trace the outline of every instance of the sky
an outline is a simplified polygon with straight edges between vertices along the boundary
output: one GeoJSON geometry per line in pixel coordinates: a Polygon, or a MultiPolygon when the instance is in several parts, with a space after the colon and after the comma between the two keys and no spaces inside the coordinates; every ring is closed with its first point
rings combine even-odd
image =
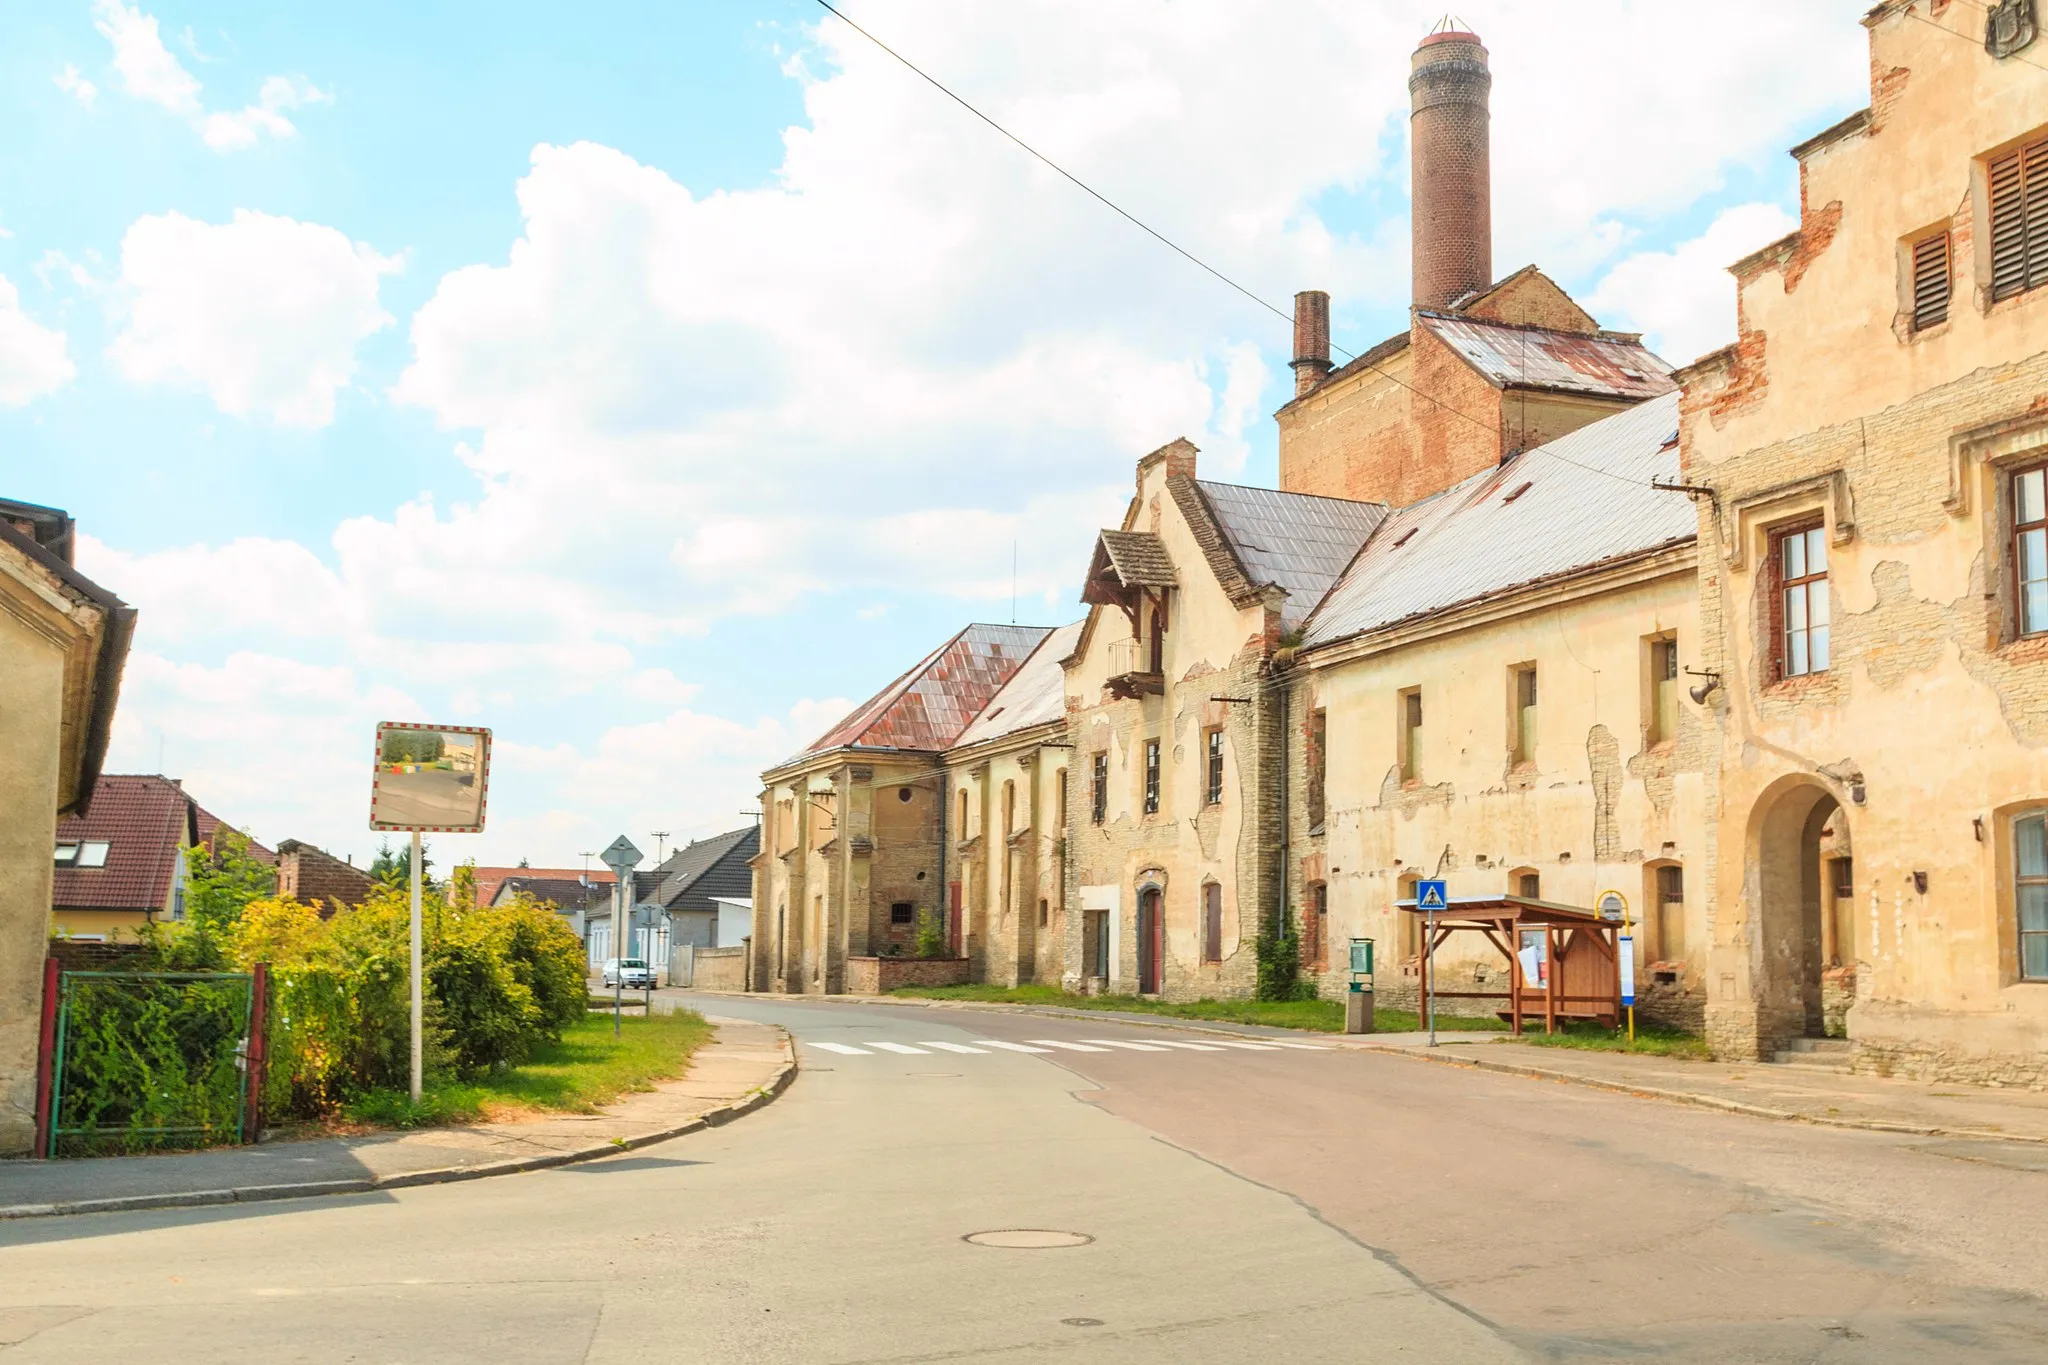
{"type": "MultiPolygon", "coordinates": [[[[80,523],[79,567],[140,610],[107,770],[168,773],[230,823],[365,858],[373,725],[383,719],[491,726],[495,736],[487,832],[439,838],[436,859],[571,867],[623,831],[644,849],[743,825],[759,777],[968,621],[1072,621],[1094,531],[1121,518],[1137,457],[1182,435],[1198,445],[1203,478],[1272,485],[1275,410],[1290,395],[1288,324],[1114,216],[809,0],[296,4],[171,0],[9,0],[0,10],[0,496],[66,508],[80,523]]],[[[1355,352],[1405,327],[1408,286],[1407,58],[1442,10],[1407,0],[1010,0],[845,0],[842,11],[1067,169],[1282,312],[1298,289],[1330,290],[1335,344],[1355,352]]],[[[1863,0],[1467,2],[1460,15],[1492,53],[1495,275],[1537,263],[1609,326],[1637,331],[1676,365],[1734,339],[1732,261],[1797,226],[1797,174],[1786,148],[1868,102],[1863,0]]]]}

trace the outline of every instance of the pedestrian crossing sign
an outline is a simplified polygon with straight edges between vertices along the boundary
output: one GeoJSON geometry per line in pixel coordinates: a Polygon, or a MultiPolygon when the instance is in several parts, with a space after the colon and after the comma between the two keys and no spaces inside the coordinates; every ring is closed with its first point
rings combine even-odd
{"type": "Polygon", "coordinates": [[[1447,908],[1446,882],[1442,880],[1427,880],[1417,882],[1417,895],[1416,904],[1418,909],[1425,912],[1442,911],[1447,908]]]}

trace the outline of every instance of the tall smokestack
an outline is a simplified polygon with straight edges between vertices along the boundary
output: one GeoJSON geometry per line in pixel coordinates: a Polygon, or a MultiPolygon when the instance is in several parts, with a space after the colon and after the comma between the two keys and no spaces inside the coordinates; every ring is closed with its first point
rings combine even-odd
{"type": "Polygon", "coordinates": [[[1411,166],[1413,213],[1413,302],[1417,307],[1438,308],[1492,283],[1490,204],[1490,76],[1487,51],[1475,34],[1449,29],[1424,38],[1412,58],[1411,166]]]}
{"type": "Polygon", "coordinates": [[[1321,290],[1296,293],[1294,309],[1294,354],[1291,364],[1297,383],[1297,397],[1301,397],[1320,385],[1330,372],[1329,295],[1321,290]]]}

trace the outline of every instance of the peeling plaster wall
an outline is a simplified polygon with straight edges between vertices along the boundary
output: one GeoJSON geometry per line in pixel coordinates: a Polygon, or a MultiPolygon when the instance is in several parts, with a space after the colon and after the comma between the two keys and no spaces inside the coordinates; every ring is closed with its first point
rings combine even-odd
{"type": "MultiPolygon", "coordinates": [[[[1640,920],[1658,861],[1686,867],[1686,953],[1672,961],[1675,983],[1657,994],[1664,1018],[1697,1024],[1709,910],[1706,879],[1694,873],[1713,836],[1708,772],[1716,745],[1698,707],[1682,702],[1679,734],[1671,743],[1651,743],[1648,639],[1675,632],[1685,664],[1697,654],[1696,582],[1687,559],[1659,577],[1605,591],[1563,590],[1536,595],[1503,619],[1427,633],[1340,662],[1306,656],[1293,683],[1295,830],[1289,896],[1298,914],[1306,910],[1310,882],[1327,884],[1329,911],[1319,990],[1332,997],[1346,989],[1344,941],[1356,936],[1376,939],[1380,1001],[1410,1009],[1418,1004],[1420,960],[1394,906],[1403,877],[1444,875],[1452,897],[1512,893],[1511,873],[1535,871],[1545,899],[1590,907],[1602,890],[1620,890],[1640,920]],[[1301,718],[1320,707],[1327,715],[1327,819],[1319,834],[1305,826],[1306,765],[1301,718]],[[1513,667],[1534,663],[1538,676],[1537,740],[1532,763],[1516,764],[1512,758],[1513,667]],[[1423,692],[1423,749],[1417,780],[1403,783],[1399,758],[1401,693],[1415,687],[1423,692]]],[[[1490,946],[1454,938],[1437,958],[1442,989],[1506,989],[1505,962],[1490,946]]],[[[1655,942],[1638,931],[1639,980],[1650,985],[1655,942]]],[[[1491,1013],[1484,1002],[1469,1002],[1467,1012],[1491,1013]]]]}
{"type": "MultiPolygon", "coordinates": [[[[1276,613],[1262,606],[1235,607],[1215,580],[1200,543],[1165,488],[1166,468],[1157,465],[1146,474],[1130,528],[1160,534],[1180,583],[1171,593],[1162,695],[1115,700],[1106,691],[1112,645],[1132,639],[1129,621],[1117,607],[1097,607],[1067,681],[1070,789],[1066,871],[1068,904],[1080,906],[1082,887],[1119,887],[1111,992],[1138,990],[1137,888],[1154,882],[1163,889],[1165,944],[1161,995],[1172,1000],[1248,996],[1256,983],[1256,941],[1260,915],[1274,904],[1274,783],[1264,777],[1277,755],[1268,728],[1264,662],[1277,637],[1276,613]],[[1222,961],[1202,962],[1202,885],[1210,880],[1222,887],[1222,961]],[[1214,806],[1204,803],[1204,735],[1212,727],[1224,732],[1224,798],[1214,806]],[[1161,802],[1154,815],[1143,813],[1144,742],[1161,741],[1161,802]],[[1109,757],[1107,817],[1099,827],[1091,819],[1090,773],[1096,752],[1109,757]]],[[[1065,921],[1062,979],[1071,989],[1085,986],[1084,916],[1072,912],[1065,921]]]]}
{"type": "Polygon", "coordinates": [[[1709,964],[1712,1041],[1726,1055],[1766,1054],[1797,1028],[1782,1003],[1800,988],[1771,947],[1767,851],[1818,789],[1841,802],[1856,849],[1851,974],[1855,999],[1845,1016],[1859,1066],[1893,1073],[2048,1084],[2048,984],[2021,983],[2009,876],[2011,812],[2048,801],[2048,641],[2015,639],[2004,499],[2012,464],[2048,455],[2048,288],[1989,303],[1980,158],[2048,129],[2048,81],[2021,60],[1997,61],[1891,5],[1870,16],[1874,100],[1868,117],[1804,149],[1802,232],[1738,265],[1741,343],[1687,371],[1682,446],[1687,478],[1716,492],[1701,504],[1700,590],[1711,663],[1728,681],[1714,708],[1722,768],[1715,896],[1723,907],[1709,964]],[[1772,665],[1770,531],[1813,516],[1827,526],[1833,630],[1830,672],[1781,683],[1772,665]],[[1956,278],[1947,322],[1913,333],[1901,276],[1910,242],[1943,223],[1952,231],[1956,278]]]}

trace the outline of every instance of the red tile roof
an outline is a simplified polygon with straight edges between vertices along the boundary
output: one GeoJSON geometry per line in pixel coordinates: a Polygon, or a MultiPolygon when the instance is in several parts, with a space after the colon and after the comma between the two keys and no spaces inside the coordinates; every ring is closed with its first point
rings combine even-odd
{"type": "MultiPolygon", "coordinates": [[[[215,847],[215,835],[222,827],[235,828],[202,807],[195,807],[199,842],[207,846],[210,851],[215,847]]],[[[249,853],[259,861],[272,866],[276,865],[278,857],[276,852],[258,842],[244,831],[236,830],[249,839],[249,853]]]]}
{"type": "Polygon", "coordinates": [[[845,747],[934,751],[948,748],[1051,631],[1047,628],[978,624],[967,627],[860,707],[791,761],[845,747]]]}
{"type": "Polygon", "coordinates": [[[54,878],[53,907],[59,910],[107,909],[146,912],[164,908],[186,846],[198,839],[197,807],[176,781],[159,776],[102,775],[96,785],[87,815],[66,817],[58,823],[58,842],[105,841],[110,845],[106,865],[98,868],[57,867],[54,878]]]}

